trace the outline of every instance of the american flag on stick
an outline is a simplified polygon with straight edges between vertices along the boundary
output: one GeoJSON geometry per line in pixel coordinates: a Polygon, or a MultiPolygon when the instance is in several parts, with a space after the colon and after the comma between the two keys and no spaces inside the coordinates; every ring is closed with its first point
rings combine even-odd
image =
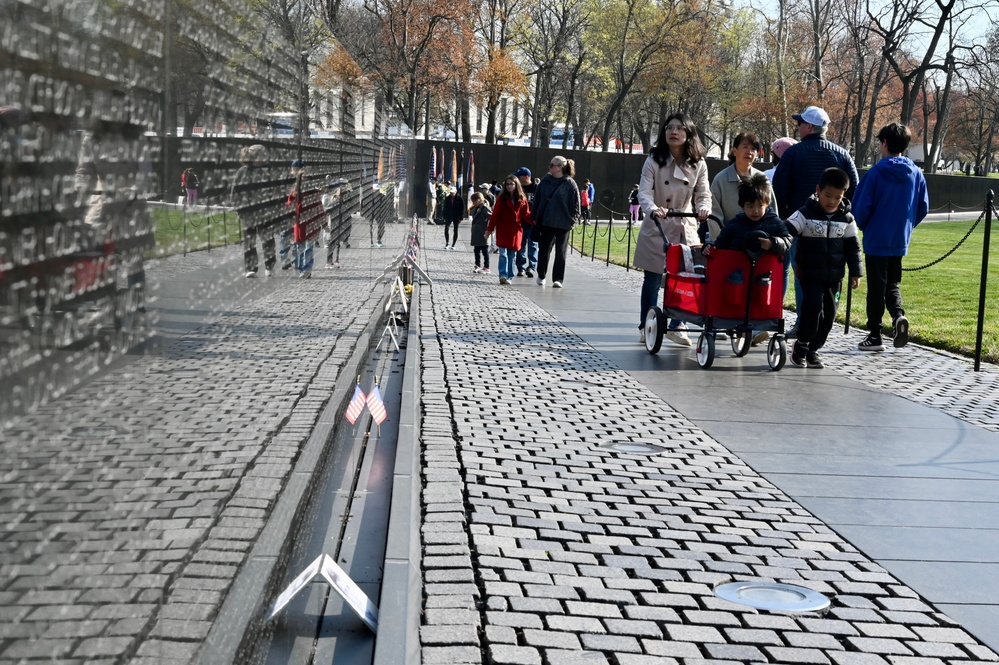
{"type": "Polygon", "coordinates": [[[360,388],[359,384],[357,384],[352,398],[346,410],[346,418],[353,425],[364,410],[367,399],[364,393],[360,388]]]}
{"type": "Polygon", "coordinates": [[[378,425],[382,424],[387,419],[387,414],[377,382],[367,396],[367,406],[373,418],[378,425]]]}

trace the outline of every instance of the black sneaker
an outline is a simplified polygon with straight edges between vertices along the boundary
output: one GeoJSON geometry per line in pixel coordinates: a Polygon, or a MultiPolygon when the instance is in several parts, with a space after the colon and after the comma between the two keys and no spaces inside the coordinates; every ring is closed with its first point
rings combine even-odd
{"type": "Polygon", "coordinates": [[[907,345],[909,338],[908,332],[909,328],[909,322],[905,316],[899,316],[895,321],[893,327],[893,346],[896,348],[901,348],[907,345]]]}
{"type": "Polygon", "coordinates": [[[533,277],[534,277],[535,273],[533,272],[535,271],[530,268],[525,269],[525,273],[528,278],[533,277]]]}
{"type": "Polygon", "coordinates": [[[806,358],[808,354],[807,345],[804,345],[796,341],[792,348],[791,360],[792,364],[801,367],[806,367],[806,358]]]}
{"type": "Polygon", "coordinates": [[[858,346],[858,349],[862,351],[873,352],[885,350],[881,336],[874,336],[873,334],[869,334],[858,346]]]}
{"type": "Polygon", "coordinates": [[[519,269],[517,272],[516,276],[518,277],[522,277],[525,275],[525,271],[523,269],[519,269]]]}
{"type": "Polygon", "coordinates": [[[825,367],[820,358],[817,352],[808,352],[806,355],[807,367],[814,369],[821,369],[825,367]]]}
{"type": "Polygon", "coordinates": [[[796,339],[798,332],[798,327],[795,323],[785,334],[786,339],[796,339]]]}

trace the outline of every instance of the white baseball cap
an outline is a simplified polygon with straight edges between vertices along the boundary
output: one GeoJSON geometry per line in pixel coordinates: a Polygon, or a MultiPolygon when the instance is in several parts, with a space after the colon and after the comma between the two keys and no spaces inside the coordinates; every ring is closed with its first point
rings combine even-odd
{"type": "Polygon", "coordinates": [[[792,116],[795,121],[802,123],[807,123],[819,127],[824,127],[829,125],[831,121],[829,116],[825,110],[816,106],[809,106],[804,111],[799,114],[795,114],[792,116]]]}

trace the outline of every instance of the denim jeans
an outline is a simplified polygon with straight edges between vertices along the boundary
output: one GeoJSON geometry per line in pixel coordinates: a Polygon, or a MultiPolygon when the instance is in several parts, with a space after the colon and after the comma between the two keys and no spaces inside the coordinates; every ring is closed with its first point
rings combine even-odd
{"type": "MultiPolygon", "coordinates": [[[[660,305],[659,293],[663,275],[661,273],[657,273],[646,270],[644,276],[642,287],[640,304],[641,308],[641,316],[639,328],[644,328],[646,318],[650,309],[654,306],[660,305]]],[[[675,319],[671,319],[668,324],[668,329],[673,330],[679,328],[681,322],[675,319]]]]}
{"type": "Polygon", "coordinates": [[[500,248],[498,258],[498,267],[499,277],[510,279],[514,276],[515,261],[518,254],[517,250],[504,248],[500,248]]]}
{"type": "Polygon", "coordinates": [[[530,224],[524,224],[522,240],[520,248],[516,255],[516,267],[518,271],[525,270],[528,266],[532,271],[536,270],[538,261],[538,243],[532,237],[535,226],[530,224]]]}

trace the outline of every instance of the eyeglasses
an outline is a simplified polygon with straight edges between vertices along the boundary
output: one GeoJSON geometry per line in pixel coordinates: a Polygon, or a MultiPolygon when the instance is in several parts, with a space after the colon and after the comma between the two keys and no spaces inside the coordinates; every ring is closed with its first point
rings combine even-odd
{"type": "Polygon", "coordinates": [[[549,164],[550,169],[552,167],[561,167],[562,165],[558,163],[553,162],[549,164]]]}
{"type": "Polygon", "coordinates": [[[666,132],[677,131],[681,131],[685,132],[686,130],[685,126],[681,125],[674,124],[670,124],[665,127],[666,132]]]}
{"type": "Polygon", "coordinates": [[[506,182],[505,185],[507,187],[516,187],[516,183],[512,182],[506,182]]]}

